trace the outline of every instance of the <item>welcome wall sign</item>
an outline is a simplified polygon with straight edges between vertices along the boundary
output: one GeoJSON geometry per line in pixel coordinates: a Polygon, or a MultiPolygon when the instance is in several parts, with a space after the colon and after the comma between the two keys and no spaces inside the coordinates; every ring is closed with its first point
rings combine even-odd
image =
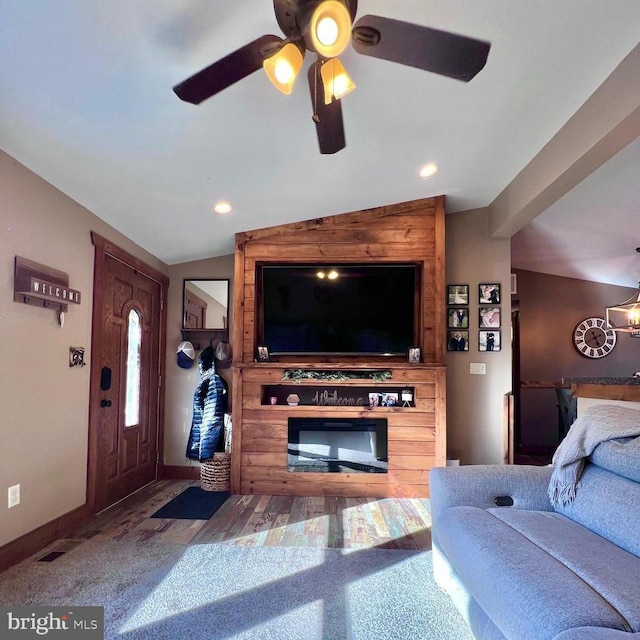
{"type": "Polygon", "coordinates": [[[69,304],[81,304],[81,292],[69,287],[69,274],[21,257],[15,256],[14,301],[46,308],[50,308],[60,313],[66,312],[69,304]]]}

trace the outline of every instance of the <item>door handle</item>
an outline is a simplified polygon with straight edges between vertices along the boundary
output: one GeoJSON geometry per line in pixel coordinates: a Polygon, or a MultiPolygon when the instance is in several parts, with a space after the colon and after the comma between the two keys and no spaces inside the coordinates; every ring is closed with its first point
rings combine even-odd
{"type": "Polygon", "coordinates": [[[101,371],[101,377],[100,386],[103,391],[109,390],[111,386],[111,376],[112,372],[110,367],[103,367],[101,371]]]}
{"type": "Polygon", "coordinates": [[[112,403],[112,401],[107,399],[102,399],[100,405],[103,408],[107,407],[111,407],[112,403]]]}

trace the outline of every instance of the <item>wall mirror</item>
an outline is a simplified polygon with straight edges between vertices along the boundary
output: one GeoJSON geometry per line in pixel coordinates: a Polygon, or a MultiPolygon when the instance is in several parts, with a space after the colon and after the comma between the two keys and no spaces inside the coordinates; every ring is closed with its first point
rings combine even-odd
{"type": "Polygon", "coordinates": [[[185,279],[183,285],[183,329],[228,329],[228,324],[229,279],[185,279]]]}

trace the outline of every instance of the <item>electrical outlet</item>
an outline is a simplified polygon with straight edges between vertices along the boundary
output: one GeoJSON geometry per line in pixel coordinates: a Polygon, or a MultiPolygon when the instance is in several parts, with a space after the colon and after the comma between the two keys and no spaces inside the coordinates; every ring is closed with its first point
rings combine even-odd
{"type": "Polygon", "coordinates": [[[18,484],[8,488],[8,509],[18,505],[20,502],[20,484],[18,484]]]}
{"type": "Polygon", "coordinates": [[[485,375],[486,373],[486,363],[470,363],[470,374],[476,374],[485,375]]]}

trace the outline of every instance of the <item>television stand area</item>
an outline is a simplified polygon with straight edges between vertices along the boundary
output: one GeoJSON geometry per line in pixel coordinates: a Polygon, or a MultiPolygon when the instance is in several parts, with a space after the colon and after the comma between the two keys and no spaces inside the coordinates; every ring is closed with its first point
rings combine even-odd
{"type": "Polygon", "coordinates": [[[232,344],[234,348],[231,492],[235,494],[372,497],[429,497],[429,469],[446,464],[446,319],[444,273],[444,197],[435,197],[236,234],[232,344]],[[409,362],[409,348],[419,347],[418,362],[409,362]],[[343,276],[351,285],[340,287],[343,276]]]}

